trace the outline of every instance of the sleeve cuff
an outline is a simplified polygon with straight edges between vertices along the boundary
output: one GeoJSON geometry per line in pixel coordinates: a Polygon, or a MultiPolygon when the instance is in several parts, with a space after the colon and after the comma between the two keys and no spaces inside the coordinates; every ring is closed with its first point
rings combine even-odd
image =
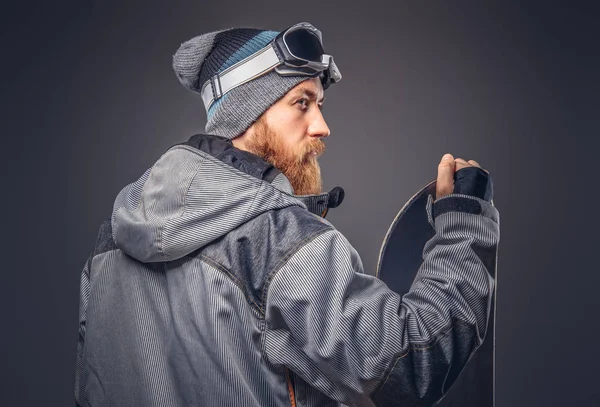
{"type": "Polygon", "coordinates": [[[433,195],[429,194],[426,206],[428,220],[431,226],[435,228],[435,219],[445,213],[452,212],[459,212],[485,216],[499,224],[499,215],[498,210],[494,207],[493,202],[488,202],[477,197],[461,194],[454,193],[443,197],[434,201],[433,195]]]}

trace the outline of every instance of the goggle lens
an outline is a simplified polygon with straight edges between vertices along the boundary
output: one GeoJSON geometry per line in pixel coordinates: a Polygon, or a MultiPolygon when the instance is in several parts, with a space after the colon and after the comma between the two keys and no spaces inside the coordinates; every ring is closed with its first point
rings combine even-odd
{"type": "Polygon", "coordinates": [[[321,62],[321,58],[324,52],[323,48],[319,39],[315,34],[307,30],[299,29],[287,33],[285,37],[285,41],[290,51],[295,57],[316,62],[321,62]]]}

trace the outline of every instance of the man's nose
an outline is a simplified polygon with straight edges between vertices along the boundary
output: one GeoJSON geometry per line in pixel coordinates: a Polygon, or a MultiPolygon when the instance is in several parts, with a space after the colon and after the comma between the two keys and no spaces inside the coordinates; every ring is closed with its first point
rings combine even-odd
{"type": "Polygon", "coordinates": [[[325,121],[321,111],[318,107],[317,109],[314,109],[314,113],[311,118],[311,122],[308,129],[308,132],[311,137],[328,137],[330,134],[330,129],[325,121]]]}

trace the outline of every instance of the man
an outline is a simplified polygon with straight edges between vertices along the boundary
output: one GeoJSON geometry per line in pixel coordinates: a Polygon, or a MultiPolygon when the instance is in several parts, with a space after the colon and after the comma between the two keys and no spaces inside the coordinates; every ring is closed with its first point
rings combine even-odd
{"type": "Polygon", "coordinates": [[[340,205],[344,192],[339,188],[323,193],[317,157],[324,152],[324,139],[331,134],[321,112],[325,88],[342,78],[331,57],[322,52],[320,33],[308,24],[299,24],[281,33],[254,29],[230,29],[201,35],[183,43],[174,56],[174,69],[182,84],[201,95],[207,111],[207,134],[193,136],[186,142],[172,146],[135,182],[126,186],[116,197],[111,217],[102,224],[94,250],[82,270],[80,320],[75,397],[79,406],[231,406],[430,405],[443,396],[485,336],[494,280],[489,269],[499,237],[498,213],[478,187],[488,176],[476,162],[445,156],[439,165],[436,200],[426,208],[437,233],[425,247],[423,264],[410,291],[401,297],[376,278],[365,273],[358,253],[335,227],[324,218],[328,208],[340,205]],[[457,194],[453,176],[471,171],[457,194]]]}

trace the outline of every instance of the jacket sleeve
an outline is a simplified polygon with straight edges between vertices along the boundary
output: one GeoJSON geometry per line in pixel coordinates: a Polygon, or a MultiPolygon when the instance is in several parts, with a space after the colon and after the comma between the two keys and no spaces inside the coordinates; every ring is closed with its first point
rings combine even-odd
{"type": "Polygon", "coordinates": [[[90,272],[93,254],[93,252],[88,258],[81,273],[80,284],[79,320],[76,363],[75,376],[75,388],[74,386],[76,406],[81,406],[86,405],[85,398],[85,387],[83,369],[84,345],[86,329],[86,317],[88,300],[90,289],[90,272]]]}
{"type": "Polygon", "coordinates": [[[431,196],[426,207],[429,219],[436,232],[424,247],[422,264],[409,292],[403,295],[393,292],[380,280],[364,273],[359,255],[342,234],[335,230],[330,230],[318,236],[295,252],[273,276],[267,288],[264,341],[264,352],[270,363],[287,367],[312,386],[332,398],[349,405],[407,406],[429,406],[443,397],[485,337],[494,286],[497,249],[499,238],[499,213],[493,205],[481,199],[460,194],[452,194],[432,202],[431,196]]]}

